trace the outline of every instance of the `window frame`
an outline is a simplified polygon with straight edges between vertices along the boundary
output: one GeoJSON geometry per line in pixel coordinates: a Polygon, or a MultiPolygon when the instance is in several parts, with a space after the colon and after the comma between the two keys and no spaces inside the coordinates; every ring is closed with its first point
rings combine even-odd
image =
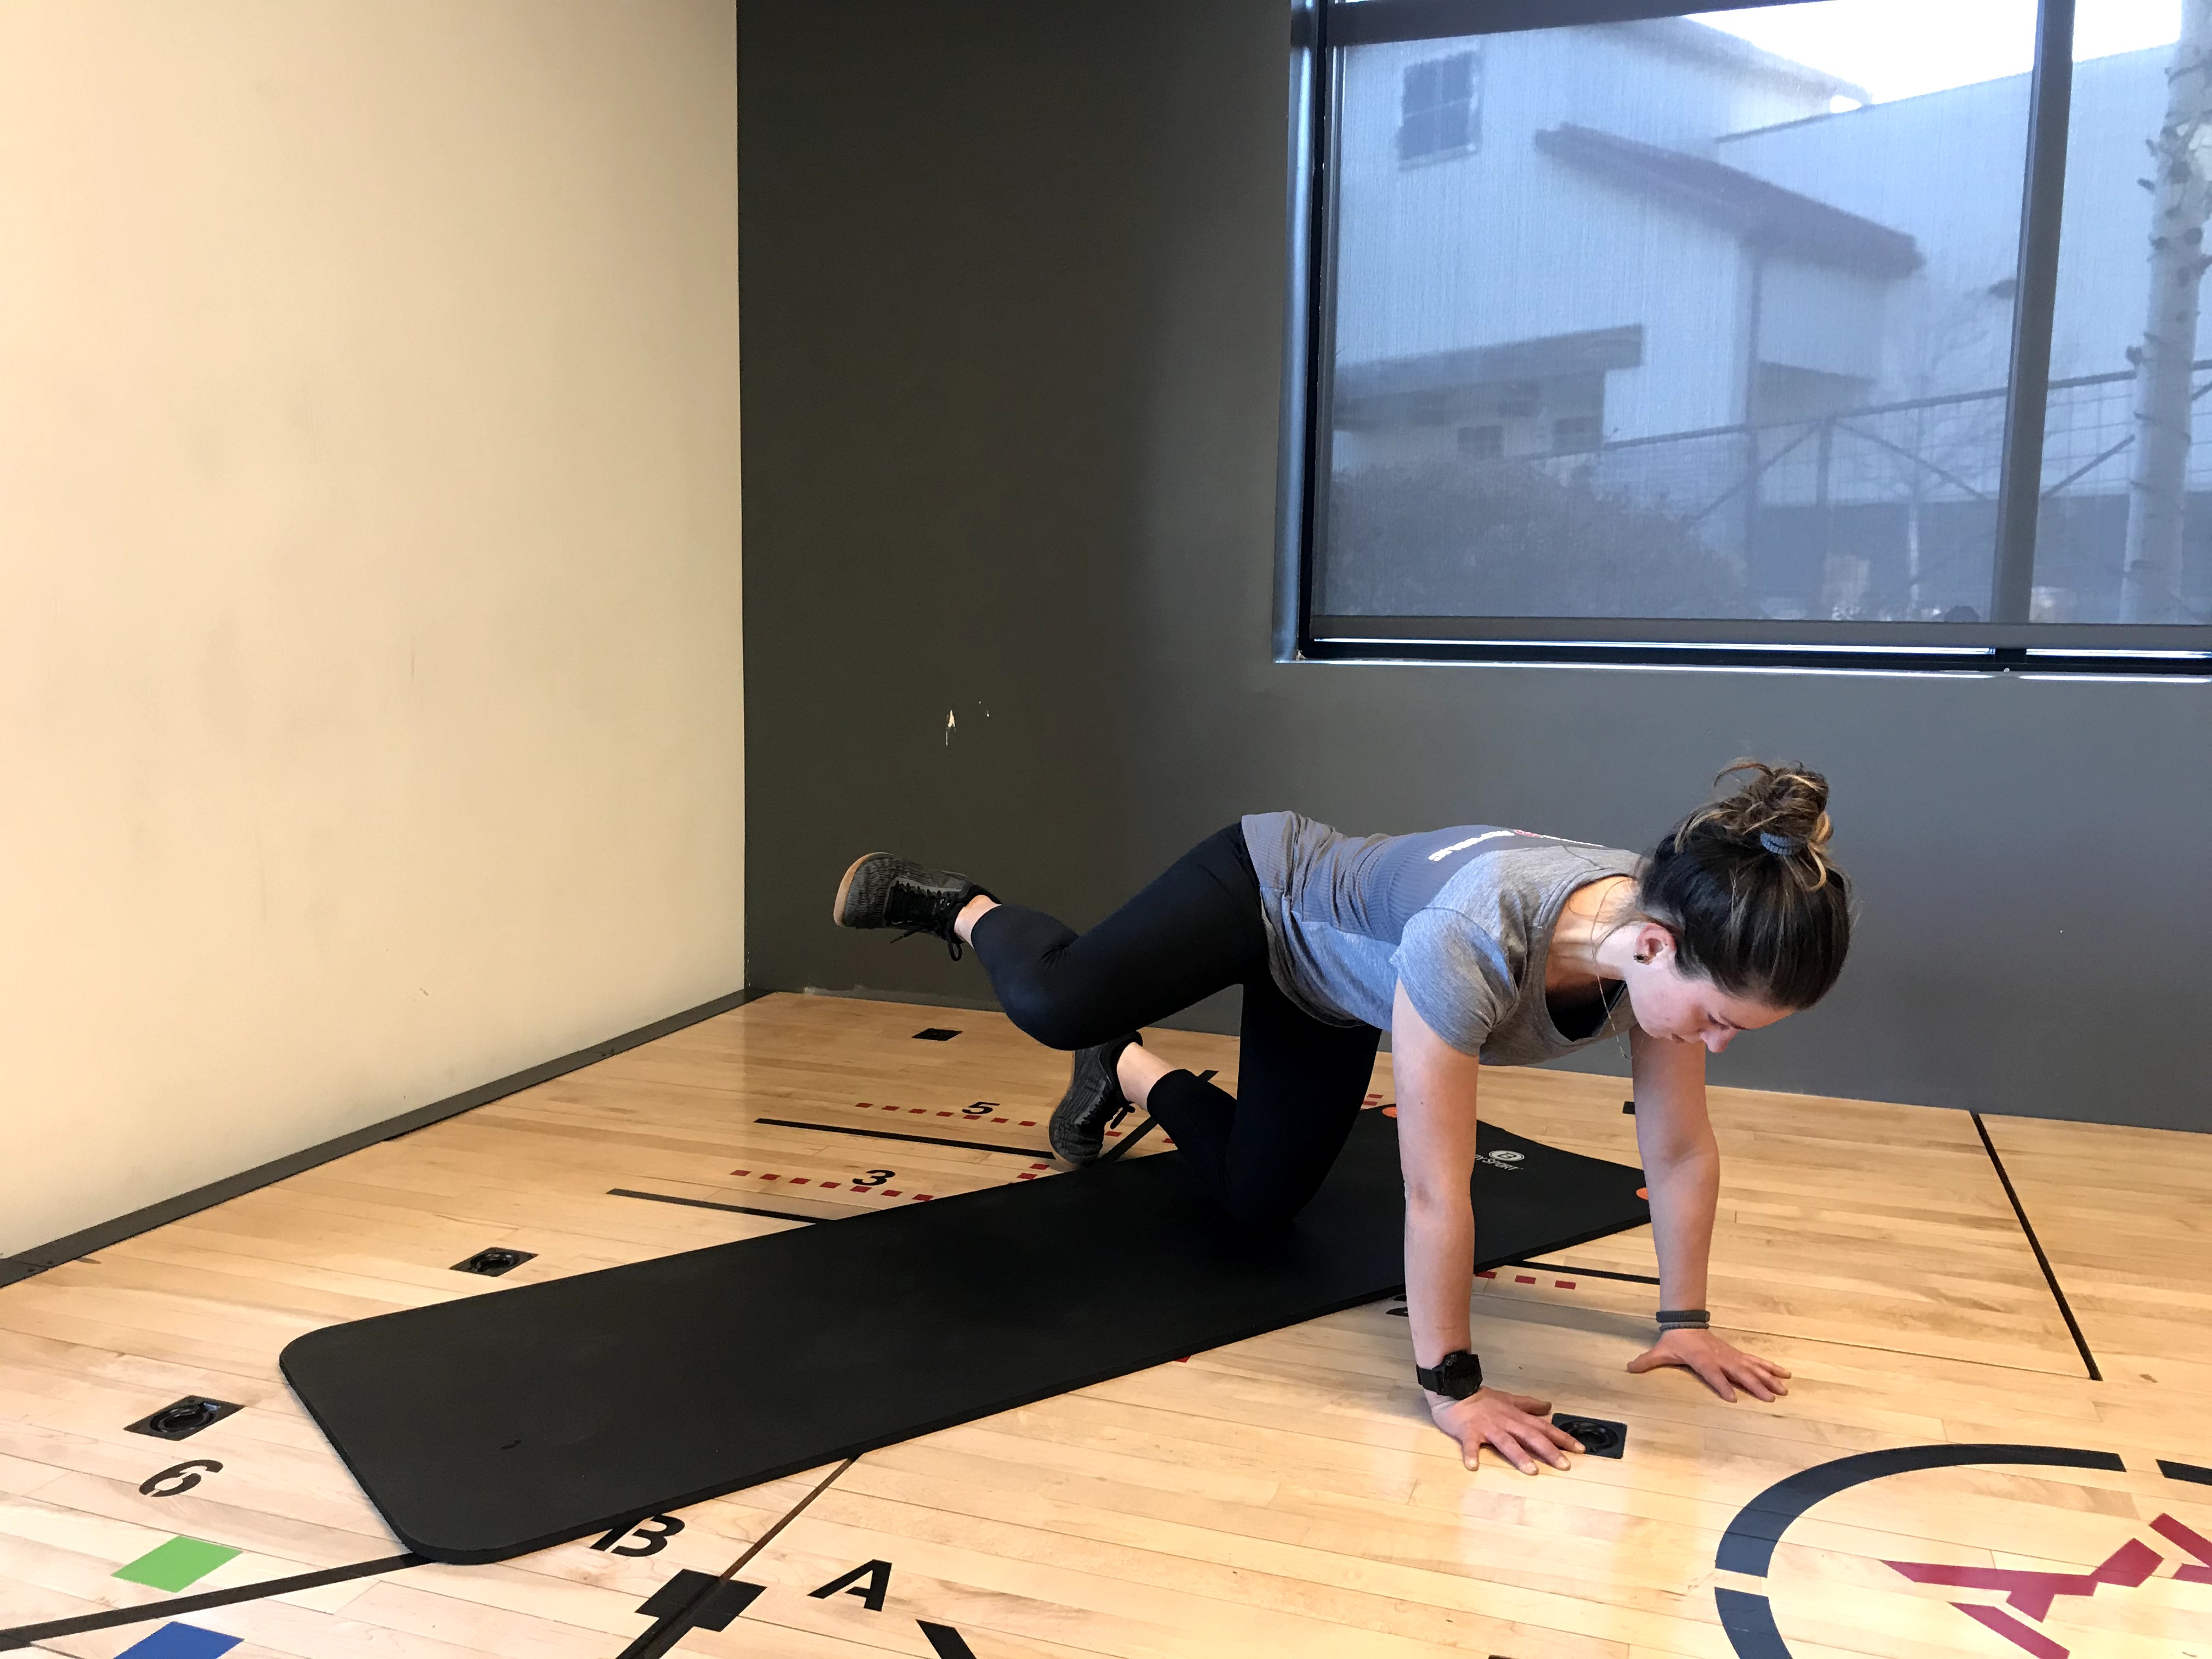
{"type": "Polygon", "coordinates": [[[1286,320],[1280,447],[1275,652],[1278,659],[1600,664],[1931,672],[2212,677],[2212,625],[2031,623],[2028,619],[2039,520],[2071,100],[2075,0],[2039,0],[2008,386],[2000,464],[1990,621],[1976,623],[1516,617],[1339,617],[1315,613],[1313,587],[1324,485],[1332,474],[1334,341],[1338,223],[1334,195],[1344,91],[1340,49],[1387,41],[1437,40],[1772,6],[1777,0],[1291,0],[1286,320]]]}

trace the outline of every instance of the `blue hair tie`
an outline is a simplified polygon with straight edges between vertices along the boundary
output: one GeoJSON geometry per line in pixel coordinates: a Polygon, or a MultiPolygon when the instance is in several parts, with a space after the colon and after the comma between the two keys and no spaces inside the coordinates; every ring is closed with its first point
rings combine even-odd
{"type": "Polygon", "coordinates": [[[1757,836],[1760,845],[1770,854],[1784,858],[1792,857],[1804,851],[1807,844],[1804,841],[1762,831],[1757,836]]]}

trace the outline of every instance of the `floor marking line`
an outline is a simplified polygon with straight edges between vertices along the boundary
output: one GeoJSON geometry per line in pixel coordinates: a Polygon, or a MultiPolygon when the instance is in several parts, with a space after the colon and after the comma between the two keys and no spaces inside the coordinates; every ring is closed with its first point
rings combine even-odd
{"type": "Polygon", "coordinates": [[[2045,1278],[2059,1311],[2086,1367],[2089,1380],[2103,1382],[2101,1372],[2052,1267],[2044,1249],[1979,1112],[1972,1112],[1970,1117],[2045,1278]]]}
{"type": "Polygon", "coordinates": [[[755,1118],[757,1123],[866,1138],[897,1140],[1021,1157],[1033,1160],[1049,1159],[1054,1155],[1048,1150],[1037,1150],[896,1132],[890,1132],[839,1125],[764,1117],[755,1118]]]}
{"type": "Polygon", "coordinates": [[[1158,1125],[1157,1119],[1147,1116],[1141,1125],[1115,1146],[1104,1151],[1096,1161],[1101,1164],[1115,1160],[1127,1153],[1129,1149],[1158,1125]]]}
{"type": "Polygon", "coordinates": [[[186,1613],[342,1583],[423,1565],[427,1558],[410,1553],[190,1596],[173,1597],[155,1602],[0,1631],[0,1651],[27,1648],[35,1643],[136,1623],[167,1619],[186,1613]]]}
{"type": "Polygon", "coordinates": [[[925,1620],[917,1620],[920,1629],[929,1642],[938,1659],[975,1659],[973,1651],[959,1632],[953,1627],[925,1620]]]}
{"type": "Polygon", "coordinates": [[[607,1192],[611,1195],[764,1217],[811,1223],[827,1221],[836,1218],[811,1216],[782,1211],[629,1189],[615,1188],[607,1192]]]}
{"type": "Polygon", "coordinates": [[[1744,1504],[1728,1524],[1716,1553],[1717,1569],[1765,1577],[1777,1545],[1791,1523],[1818,1504],[1854,1486],[1900,1474],[1981,1464],[2094,1469],[2123,1474],[2126,1468],[2119,1455],[2108,1452],[2033,1444],[1970,1443],[1907,1446],[1849,1455],[1800,1471],[1771,1485],[1744,1504]]]}
{"type": "Polygon", "coordinates": [[[720,1577],[726,1581],[744,1567],[859,1460],[859,1454],[843,1461],[731,1565],[720,1577]]]}
{"type": "Polygon", "coordinates": [[[1534,1268],[1543,1271],[1577,1274],[1583,1276],[1654,1285],[1662,1283],[1658,1277],[1526,1260],[1516,1260],[1502,1265],[1534,1268]]]}
{"type": "Polygon", "coordinates": [[[730,1583],[739,1571],[859,1460],[857,1455],[843,1461],[766,1531],[720,1575],[706,1582],[687,1603],[659,1617],[653,1625],[624,1649],[617,1659],[657,1659],[669,1651],[693,1628],[696,1617],[723,1587],[730,1583]]]}

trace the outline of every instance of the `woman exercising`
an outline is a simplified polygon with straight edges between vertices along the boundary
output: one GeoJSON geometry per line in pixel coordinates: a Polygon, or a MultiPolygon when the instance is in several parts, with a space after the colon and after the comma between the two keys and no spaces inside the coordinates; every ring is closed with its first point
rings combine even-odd
{"type": "Polygon", "coordinates": [[[1050,1122],[1052,1147],[1071,1164],[1096,1160],[1115,1113],[1134,1104],[1164,1125],[1200,1184],[1226,1211],[1254,1224],[1285,1222],[1316,1193],[1352,1128],[1367,1090],[1382,1029],[1390,1030],[1407,1203],[1406,1285],[1417,1375],[1437,1426],[1457,1443],[1468,1468],[1486,1443],[1526,1474],[1582,1446],[1547,1420],[1549,1402],[1486,1388],[1468,1345],[1475,1224],[1470,1197],[1481,1066],[1538,1064],[1626,1030],[1662,1285],[1657,1338],[1626,1369],[1682,1365],[1730,1401],[1738,1388],[1765,1401],[1786,1392],[1788,1371],[1715,1335],[1704,1310],[1719,1162],[1705,1100],[1705,1054],[1820,1000],[1839,975],[1851,932],[1848,884],[1828,860],[1827,784],[1818,773],[1744,760],[1721,775],[1741,785],[1675,826],[1646,856],[1520,830],[1471,825],[1407,836],[1348,836],[1291,812],[1251,815],[1201,842],[1114,914],[1080,936],[1041,911],[1001,902],[967,877],[878,853],[856,860],[839,884],[832,913],[840,926],[919,930],[976,950],[1006,1015],[1042,1044],[1075,1051],[1072,1080],[1050,1122]],[[1243,989],[1237,1096],[1150,1054],[1136,1030],[1233,984],[1243,989]]]}

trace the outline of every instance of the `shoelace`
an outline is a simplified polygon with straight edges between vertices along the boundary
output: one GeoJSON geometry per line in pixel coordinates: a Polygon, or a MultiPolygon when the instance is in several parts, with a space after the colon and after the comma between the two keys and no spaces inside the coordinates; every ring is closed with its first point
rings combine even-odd
{"type": "MultiPolygon", "coordinates": [[[[963,946],[956,934],[945,938],[951,960],[957,963],[963,958],[963,946]]],[[[916,927],[907,930],[899,936],[897,942],[902,942],[918,934],[931,933],[932,930],[924,927],[916,927]]]]}

